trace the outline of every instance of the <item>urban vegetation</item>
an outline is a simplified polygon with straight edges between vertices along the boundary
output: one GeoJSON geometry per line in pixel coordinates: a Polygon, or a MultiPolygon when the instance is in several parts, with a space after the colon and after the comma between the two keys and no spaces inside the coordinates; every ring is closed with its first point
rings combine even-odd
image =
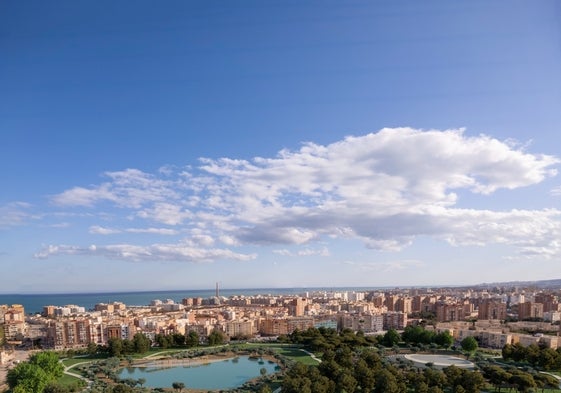
{"type": "MultiPolygon", "coordinates": [[[[85,378],[91,381],[88,391],[98,393],[164,392],[167,388],[149,389],[144,387],[145,379],[119,379],[118,370],[132,361],[131,355],[140,355],[159,350],[174,358],[193,357],[229,351],[235,354],[241,351],[250,351],[257,356],[272,355],[284,366],[277,376],[268,375],[262,369],[260,381],[254,381],[231,391],[267,393],[280,386],[283,393],[463,393],[475,393],[483,391],[511,391],[525,392],[558,390],[559,380],[538,370],[561,371],[561,351],[535,345],[527,346],[506,344],[500,357],[475,355],[477,366],[473,371],[451,366],[439,370],[430,363],[419,366],[406,359],[402,354],[416,352],[460,354],[459,349],[471,357],[478,349],[478,342],[472,337],[464,338],[455,352],[451,335],[447,332],[437,333],[420,325],[406,327],[401,333],[392,328],[380,336],[368,335],[348,329],[312,328],[277,337],[277,343],[253,345],[222,345],[225,336],[214,330],[207,341],[215,345],[198,348],[199,342],[193,334],[190,338],[180,335],[162,336],[153,343],[140,333],[135,335],[132,340],[110,339],[108,346],[87,346],[80,358],[64,364],[73,366],[85,378]],[[322,358],[320,363],[302,362],[295,356],[288,358],[279,354],[278,348],[284,348],[286,355],[301,348],[322,358]]],[[[67,393],[85,388],[83,384],[66,385],[60,382],[64,367],[55,351],[38,352],[26,362],[20,363],[8,372],[8,384],[12,393],[67,393]]],[[[180,393],[189,388],[182,382],[174,382],[167,389],[180,393]]]]}
{"type": "Polygon", "coordinates": [[[10,369],[7,374],[7,383],[13,393],[25,393],[56,392],[60,389],[56,381],[62,377],[64,368],[60,362],[57,354],[50,351],[46,351],[33,354],[28,361],[17,364],[14,368],[10,369]]]}
{"type": "Polygon", "coordinates": [[[25,315],[22,305],[0,307],[5,319],[0,326],[9,344],[33,349],[42,346],[59,350],[39,352],[24,362],[11,361],[7,382],[11,393],[142,393],[157,392],[184,393],[192,392],[187,382],[175,381],[158,388],[146,387],[146,380],[119,377],[121,369],[157,359],[174,364],[185,364],[196,358],[233,359],[242,354],[261,361],[273,361],[279,365],[277,372],[268,374],[264,367],[257,377],[231,392],[272,392],[281,388],[283,393],[389,393],[546,392],[559,391],[559,382],[554,375],[561,375],[561,344],[558,321],[561,317],[561,293],[536,291],[525,300],[523,291],[496,288],[491,291],[482,290],[477,294],[469,290],[441,289],[436,293],[432,291],[404,293],[398,291],[294,296],[266,296],[221,298],[217,296],[207,300],[183,299],[182,304],[156,302],[150,307],[127,307],[119,302],[97,305],[95,310],[86,312],[78,306],[47,306],[43,315],[25,315]],[[469,369],[444,365],[427,354],[455,358],[475,367],[469,369]],[[36,334],[27,336],[26,322],[36,334]]]}

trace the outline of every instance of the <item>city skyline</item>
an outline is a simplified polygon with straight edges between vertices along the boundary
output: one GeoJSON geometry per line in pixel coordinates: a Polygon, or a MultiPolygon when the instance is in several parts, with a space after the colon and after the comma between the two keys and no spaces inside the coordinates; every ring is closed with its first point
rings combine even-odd
{"type": "Polygon", "coordinates": [[[493,3],[398,2],[393,4],[287,3],[247,1],[243,3],[171,2],[156,7],[149,2],[92,4],[63,2],[54,7],[37,1],[26,5],[8,1],[0,5],[0,53],[6,54],[0,62],[0,157],[2,188],[0,202],[0,293],[49,293],[209,289],[218,281],[223,288],[361,287],[470,285],[493,281],[522,281],[561,278],[561,182],[559,178],[561,108],[561,32],[557,1],[493,3]]]}

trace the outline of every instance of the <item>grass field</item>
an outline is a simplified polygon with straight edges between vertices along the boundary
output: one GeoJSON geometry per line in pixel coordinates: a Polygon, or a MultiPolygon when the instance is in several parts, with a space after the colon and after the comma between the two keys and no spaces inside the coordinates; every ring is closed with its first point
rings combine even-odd
{"type": "Polygon", "coordinates": [[[270,349],[281,355],[291,359],[302,363],[308,365],[316,365],[319,363],[305,352],[301,351],[298,347],[290,345],[272,344],[266,344],[261,343],[257,344],[246,344],[243,348],[251,349],[260,347],[270,349]]]}
{"type": "Polygon", "coordinates": [[[58,383],[65,386],[72,386],[77,384],[81,384],[84,382],[78,378],[65,374],[64,373],[62,377],[58,379],[58,383]]]}
{"type": "Polygon", "coordinates": [[[66,367],[70,367],[81,363],[87,363],[97,359],[100,359],[100,357],[90,356],[92,357],[67,358],[62,360],[62,364],[66,367]]]}

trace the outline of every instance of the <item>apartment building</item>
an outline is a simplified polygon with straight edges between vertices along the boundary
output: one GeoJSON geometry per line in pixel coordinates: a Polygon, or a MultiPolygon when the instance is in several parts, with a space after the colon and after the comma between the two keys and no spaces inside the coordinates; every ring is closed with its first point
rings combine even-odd
{"type": "Polygon", "coordinates": [[[460,321],[465,320],[466,312],[465,305],[456,303],[451,304],[443,302],[438,302],[435,307],[436,314],[436,318],[437,322],[460,321]]]}
{"type": "Polygon", "coordinates": [[[74,319],[72,320],[49,321],[47,327],[45,344],[48,347],[58,350],[69,348],[76,348],[88,346],[88,343],[93,342],[91,334],[90,323],[89,319],[74,319]]]}
{"type": "Polygon", "coordinates": [[[403,329],[407,326],[408,318],[406,313],[400,312],[388,312],[383,315],[383,326],[384,330],[394,329],[399,330],[403,329]]]}
{"type": "Polygon", "coordinates": [[[4,333],[6,340],[11,341],[19,340],[25,336],[27,331],[27,324],[25,321],[25,314],[24,307],[18,304],[14,304],[10,307],[6,306],[8,305],[3,305],[1,313],[3,314],[4,329],[4,333]]]}
{"type": "Polygon", "coordinates": [[[362,331],[365,333],[379,332],[384,330],[384,316],[380,314],[345,314],[341,316],[340,315],[339,324],[340,329],[344,329],[348,328],[354,331],[362,331]]]}
{"type": "Polygon", "coordinates": [[[533,319],[543,319],[544,315],[543,304],[539,303],[531,302],[525,302],[518,305],[518,320],[533,319]]]}
{"type": "Polygon", "coordinates": [[[507,304],[499,300],[489,299],[485,299],[478,305],[478,319],[485,320],[505,320],[507,311],[506,305],[507,304]]]}
{"type": "Polygon", "coordinates": [[[539,293],[534,296],[534,302],[543,304],[543,313],[550,312],[556,312],[561,310],[557,298],[554,294],[548,293],[539,293]]]}
{"type": "Polygon", "coordinates": [[[235,320],[231,321],[227,321],[221,325],[224,332],[228,337],[249,337],[253,336],[255,332],[254,329],[254,325],[253,321],[247,320],[235,320]]]}
{"type": "Polygon", "coordinates": [[[266,318],[260,321],[259,330],[260,334],[264,335],[273,336],[284,335],[292,333],[295,330],[306,330],[314,327],[314,319],[311,317],[293,317],[289,318],[266,318]]]}

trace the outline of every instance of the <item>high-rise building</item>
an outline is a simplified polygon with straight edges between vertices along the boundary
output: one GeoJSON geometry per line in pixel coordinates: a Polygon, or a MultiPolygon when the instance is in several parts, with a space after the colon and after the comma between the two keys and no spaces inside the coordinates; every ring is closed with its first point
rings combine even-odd
{"type": "Polygon", "coordinates": [[[291,316],[299,317],[304,316],[305,312],[305,308],[307,304],[308,303],[306,298],[297,297],[297,298],[292,299],[292,300],[289,305],[289,312],[291,316]]]}
{"type": "Polygon", "coordinates": [[[443,302],[436,303],[436,319],[438,322],[459,321],[463,321],[465,318],[465,306],[462,304],[451,304],[443,302]]]}
{"type": "Polygon", "coordinates": [[[506,320],[506,304],[499,300],[489,299],[485,299],[479,304],[478,311],[478,319],[485,320],[506,320]]]}
{"type": "Polygon", "coordinates": [[[532,319],[536,319],[543,318],[543,304],[539,303],[531,302],[525,302],[518,305],[518,320],[532,319]]]}

